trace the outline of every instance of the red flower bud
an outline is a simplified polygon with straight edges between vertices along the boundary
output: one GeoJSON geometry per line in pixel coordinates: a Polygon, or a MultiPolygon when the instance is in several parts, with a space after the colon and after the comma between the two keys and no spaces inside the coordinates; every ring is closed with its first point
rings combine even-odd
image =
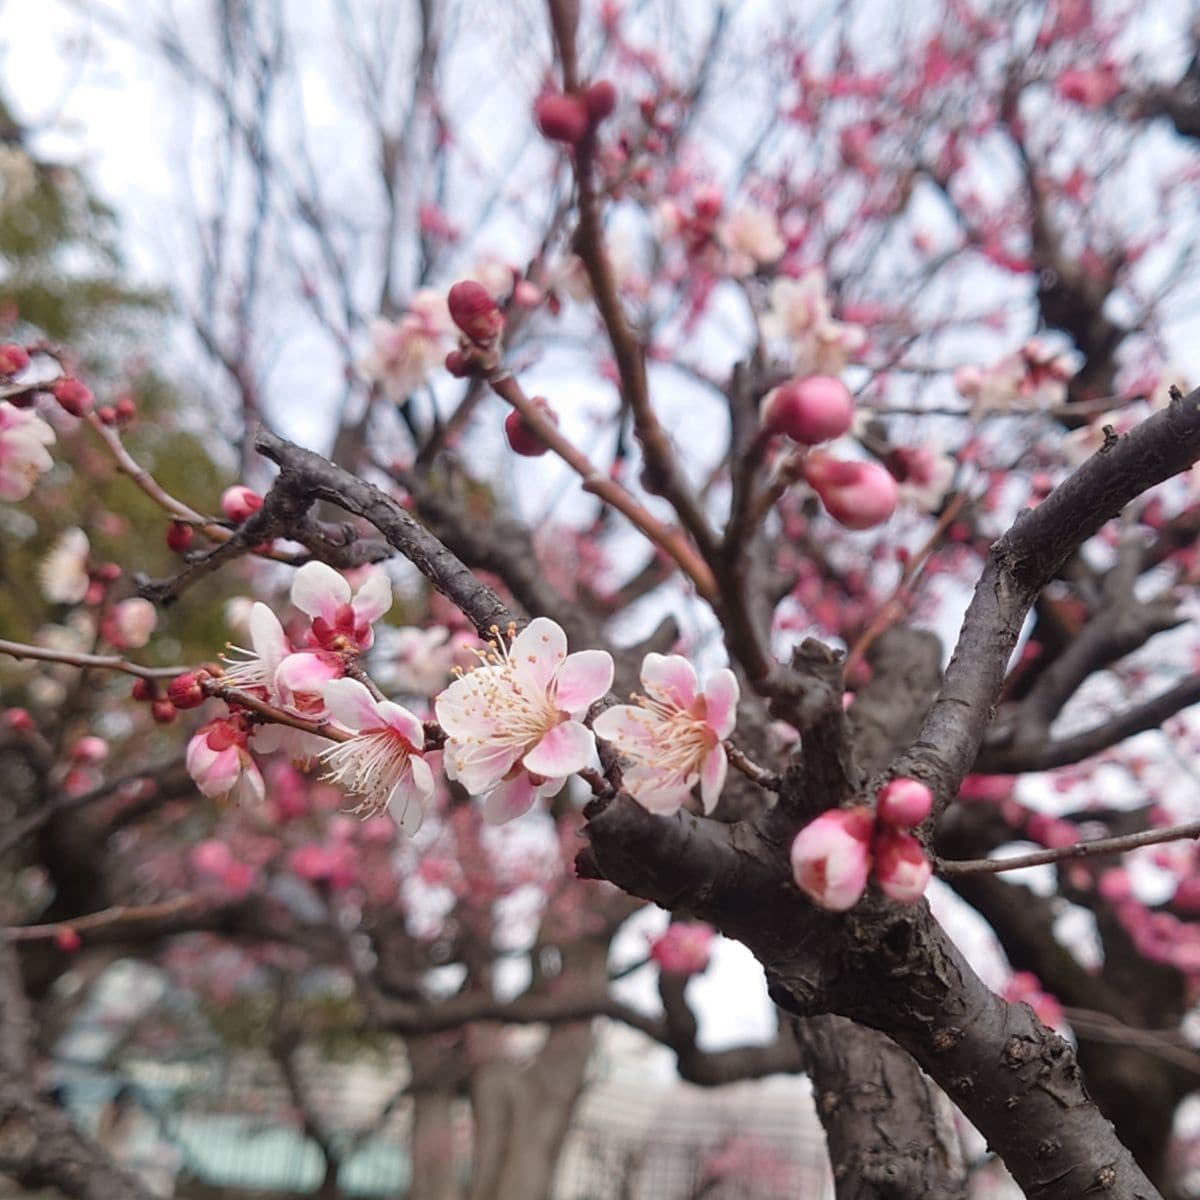
{"type": "Polygon", "coordinates": [[[23,347],[13,344],[0,344],[0,376],[13,376],[24,370],[29,364],[29,355],[23,347]]]}
{"type": "Polygon", "coordinates": [[[24,734],[32,732],[35,728],[35,723],[29,712],[25,708],[14,707],[6,710],[3,715],[4,723],[15,732],[24,734]]]}
{"type": "Polygon", "coordinates": [[[613,113],[617,99],[617,91],[614,84],[607,80],[597,80],[587,87],[583,94],[583,100],[592,123],[597,124],[613,113]]]}
{"type": "MultiPolygon", "coordinates": [[[[528,457],[539,457],[550,448],[526,422],[522,414],[514,409],[505,417],[504,426],[506,438],[511,449],[517,454],[528,457]]],[[[531,402],[539,412],[554,424],[558,425],[558,419],[545,397],[534,397],[531,402]]]]}
{"type": "Polygon", "coordinates": [[[81,382],[74,378],[62,378],[55,381],[51,388],[51,393],[65,411],[74,416],[81,417],[91,409],[93,402],[92,392],[81,382]]]}
{"type": "Polygon", "coordinates": [[[132,699],[137,702],[151,702],[158,699],[157,686],[153,680],[144,678],[138,678],[134,681],[131,691],[132,699]]]}
{"type": "Polygon", "coordinates": [[[473,374],[473,369],[467,356],[460,350],[449,351],[445,359],[445,366],[447,371],[456,378],[465,378],[473,374]]]}
{"type": "Polygon", "coordinates": [[[103,406],[97,410],[97,416],[102,423],[108,426],[114,426],[117,422],[117,416],[116,409],[111,406],[103,406]]]}
{"type": "Polygon", "coordinates": [[[547,139],[573,145],[578,143],[586,134],[593,118],[586,103],[577,96],[554,93],[543,93],[534,103],[534,115],[539,130],[547,139]]]}
{"type": "Polygon", "coordinates": [[[448,308],[452,320],[469,340],[478,344],[485,345],[497,338],[504,327],[504,317],[495,301],[481,284],[468,280],[453,284],[448,294],[448,308]]]}
{"type": "Polygon", "coordinates": [[[57,948],[64,953],[75,953],[80,949],[82,944],[80,935],[73,927],[64,925],[57,930],[54,936],[54,941],[57,948]]]}
{"type": "Polygon", "coordinates": [[[206,697],[202,683],[206,673],[202,672],[187,672],[172,679],[167,690],[168,699],[178,709],[189,709],[197,707],[203,703],[206,697]]]}
{"type": "Polygon", "coordinates": [[[194,538],[194,530],[192,526],[184,522],[174,521],[168,525],[166,536],[166,544],[173,552],[182,553],[189,548],[194,538]]]}
{"type": "Polygon", "coordinates": [[[158,699],[153,702],[151,708],[151,714],[154,721],[159,724],[170,724],[176,718],[176,706],[172,704],[170,700],[158,699]]]}
{"type": "Polygon", "coordinates": [[[128,394],[124,394],[116,401],[115,408],[118,420],[122,423],[127,423],[133,420],[136,415],[136,405],[132,396],[128,394]]]}

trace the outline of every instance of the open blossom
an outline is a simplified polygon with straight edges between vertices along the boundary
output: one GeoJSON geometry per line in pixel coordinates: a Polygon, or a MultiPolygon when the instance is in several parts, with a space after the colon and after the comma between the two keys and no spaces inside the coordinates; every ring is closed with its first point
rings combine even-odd
{"type": "Polygon", "coordinates": [[[421,825],[425,806],[434,798],[435,784],[433,773],[421,754],[424,747],[424,729],[420,720],[405,707],[387,700],[377,700],[360,681],[344,677],[326,684],[322,694],[330,716],[339,724],[356,733],[354,737],[325,751],[321,756],[329,770],[328,778],[361,799],[356,811],[370,817],[389,807],[400,829],[412,836],[421,825]]]}
{"type": "Polygon", "coordinates": [[[381,387],[388,398],[399,405],[405,403],[413,392],[424,384],[432,370],[440,365],[451,328],[444,295],[425,288],[413,295],[408,312],[395,322],[377,318],[370,326],[371,348],[360,364],[364,377],[381,387]]]}
{"type": "Polygon", "coordinates": [[[791,861],[795,882],[818,906],[836,912],[846,911],[858,902],[865,889],[871,864],[870,845],[873,823],[870,812],[864,808],[828,810],[800,830],[791,848],[791,861]]]}
{"type": "Polygon", "coordinates": [[[314,561],[307,563],[296,572],[291,589],[292,604],[313,619],[309,636],[314,647],[337,652],[354,652],[369,649],[374,641],[373,623],[391,608],[392,598],[391,581],[381,568],[371,568],[359,588],[352,594],[350,585],[344,577],[326,564],[314,561]]]}
{"type": "Polygon", "coordinates": [[[237,804],[245,801],[262,802],[265,794],[263,778],[248,749],[246,732],[238,723],[226,718],[220,718],[202,726],[189,742],[186,757],[187,769],[202,794],[211,798],[229,795],[237,804]]]}
{"type": "Polygon", "coordinates": [[[134,649],[143,647],[147,644],[157,625],[157,611],[151,602],[140,597],[131,597],[117,603],[101,620],[100,633],[117,649],[134,649]]]}
{"type": "Polygon", "coordinates": [[[596,748],[593,733],[578,719],[612,686],[613,662],[607,651],[589,650],[568,654],[566,636],[560,626],[547,618],[537,618],[516,636],[507,650],[498,638],[489,651],[480,653],[482,664],[459,678],[435,699],[436,716],[447,736],[444,761],[447,774],[473,795],[485,795],[484,816],[492,824],[523,814],[538,796],[555,795],[567,778],[590,763],[596,748]]]}
{"type": "Polygon", "coordinates": [[[1005,356],[987,368],[965,367],[956,372],[954,378],[955,386],[964,397],[973,400],[972,415],[977,416],[987,412],[1039,410],[1056,407],[1064,403],[1067,397],[1067,384],[1076,372],[1070,355],[1055,353],[1040,339],[1030,339],[1017,351],[1005,356]]]}
{"type": "Polygon", "coordinates": [[[698,922],[673,921],[663,935],[652,942],[650,950],[650,958],[659,964],[662,971],[673,974],[691,975],[704,971],[710,961],[712,946],[715,936],[713,929],[706,924],[698,922]]]}
{"type": "Polygon", "coordinates": [[[717,234],[721,243],[730,254],[730,270],[733,275],[750,275],[757,267],[774,263],[783,255],[787,247],[774,214],[763,208],[748,203],[736,209],[718,225],[717,234]]]}
{"type": "Polygon", "coordinates": [[[768,308],[759,321],[764,337],[790,345],[797,375],[837,376],[862,348],[866,340],[865,330],[860,326],[835,320],[832,316],[827,294],[826,276],[823,270],[814,267],[798,279],[778,278],[771,285],[768,308]]]}
{"type": "Polygon", "coordinates": [[[53,465],[53,460],[45,447],[54,443],[56,439],[53,429],[35,413],[0,402],[0,499],[8,501],[22,500],[29,495],[39,475],[49,471],[53,465]]]}
{"type": "Polygon", "coordinates": [[[727,757],[723,742],[734,730],[739,692],[736,678],[728,668],[715,672],[701,692],[694,669],[683,656],[651,653],[644,657],[640,678],[647,693],[636,705],[617,705],[605,711],[594,721],[594,730],[634,764],[623,772],[624,786],[649,812],[672,813],[683,804],[698,781],[705,812],[711,812],[721,793],[727,770],[727,757]]]}
{"type": "Polygon", "coordinates": [[[79,527],[71,527],[62,533],[39,564],[38,573],[43,596],[51,603],[66,604],[77,604],[83,601],[88,591],[90,580],[88,568],[90,545],[87,535],[79,527]]]}

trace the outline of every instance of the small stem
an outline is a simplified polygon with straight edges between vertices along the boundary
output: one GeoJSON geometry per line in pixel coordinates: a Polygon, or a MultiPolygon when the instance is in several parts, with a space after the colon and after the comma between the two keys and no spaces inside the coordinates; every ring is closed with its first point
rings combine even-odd
{"type": "Polygon", "coordinates": [[[9,941],[23,941],[53,938],[65,929],[85,932],[94,929],[141,920],[151,920],[185,911],[190,908],[201,908],[209,901],[204,897],[193,895],[184,895],[160,902],[139,906],[118,906],[64,921],[38,925],[16,926],[0,929],[0,936],[9,941]]]}
{"type": "Polygon", "coordinates": [[[287,726],[337,742],[351,741],[355,735],[330,723],[313,721],[288,712],[252,695],[222,683],[220,677],[206,679],[202,683],[203,690],[209,695],[223,700],[228,704],[250,710],[270,722],[287,726]]]}
{"type": "Polygon", "coordinates": [[[723,743],[731,764],[758,785],[770,791],[779,792],[782,785],[780,777],[757,764],[751,759],[731,741],[727,740],[723,743]]]}
{"type": "Polygon", "coordinates": [[[1067,859],[1089,857],[1118,853],[1144,846],[1200,837],[1200,821],[1194,821],[1187,824],[1078,843],[1072,846],[1049,849],[1006,858],[967,860],[936,860],[936,871],[943,876],[952,876],[982,873],[997,873],[1056,862],[1067,859]]]}
{"type": "Polygon", "coordinates": [[[175,677],[189,669],[182,666],[160,667],[148,667],[129,662],[115,655],[106,656],[67,652],[0,639],[0,653],[18,660],[26,659],[61,663],[83,669],[101,669],[117,671],[144,679],[162,679],[175,677]]]}

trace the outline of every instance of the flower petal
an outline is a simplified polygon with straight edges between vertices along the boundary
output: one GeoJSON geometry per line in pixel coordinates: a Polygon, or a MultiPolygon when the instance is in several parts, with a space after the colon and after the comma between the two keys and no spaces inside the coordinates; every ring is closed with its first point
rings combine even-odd
{"type": "Polygon", "coordinates": [[[567,656],[567,641],[565,633],[556,622],[540,616],[529,623],[515,638],[508,653],[518,677],[545,692],[567,656]]]}
{"type": "Polygon", "coordinates": [[[365,730],[384,728],[385,722],[378,709],[377,703],[367,688],[358,680],[344,677],[327,682],[320,691],[327,709],[335,721],[349,729],[358,732],[365,730]]]}
{"type": "Polygon", "coordinates": [[[670,815],[677,811],[690,797],[694,779],[682,779],[676,774],[665,774],[648,767],[636,766],[624,771],[624,780],[627,790],[642,807],[653,813],[661,815],[670,815]]]}
{"type": "Polygon", "coordinates": [[[292,581],[291,600],[294,606],[312,618],[320,617],[332,624],[338,607],[351,601],[351,589],[346,580],[336,571],[325,563],[314,561],[301,566],[292,581]]]}
{"type": "Polygon", "coordinates": [[[389,797],[388,807],[399,829],[409,837],[415,836],[424,820],[424,805],[432,798],[435,786],[432,774],[427,764],[418,756],[410,760],[411,772],[399,781],[389,797]]]}
{"type": "Polygon", "coordinates": [[[353,597],[352,608],[358,621],[372,623],[389,610],[393,601],[393,596],[391,580],[382,568],[374,568],[369,573],[353,597]]]}
{"type": "Polygon", "coordinates": [[[662,722],[656,719],[648,710],[633,705],[614,705],[603,712],[591,723],[596,734],[624,751],[635,752],[639,749],[652,750],[657,732],[662,722]]]}
{"type": "Polygon", "coordinates": [[[447,775],[461,784],[469,794],[478,796],[487,793],[507,774],[520,757],[520,749],[511,747],[469,744],[450,742],[446,747],[447,775]]]}
{"type": "Polygon", "coordinates": [[[600,650],[586,650],[570,654],[565,658],[558,672],[556,683],[556,702],[559,708],[569,713],[582,713],[609,691],[613,681],[614,669],[613,659],[608,652],[600,650]]]}
{"type": "Polygon", "coordinates": [[[679,655],[664,655],[652,652],[645,656],[641,670],[641,682],[652,698],[686,711],[690,708],[698,693],[698,681],[695,671],[687,659],[679,655]]]}
{"type": "Polygon", "coordinates": [[[484,803],[483,816],[486,823],[490,825],[499,825],[524,814],[533,804],[537,796],[537,791],[527,773],[522,770],[511,780],[503,782],[488,795],[484,803]]]}
{"type": "Polygon", "coordinates": [[[321,695],[326,684],[341,678],[343,670],[342,664],[330,655],[307,652],[288,654],[279,664],[274,673],[274,682],[277,689],[285,693],[296,694],[321,695]]]}
{"type": "Polygon", "coordinates": [[[705,687],[704,694],[706,705],[706,722],[721,739],[729,737],[735,728],[740,691],[736,676],[726,667],[712,674],[705,687]]]}
{"type": "Polygon", "coordinates": [[[396,732],[418,751],[424,747],[424,727],[422,722],[408,709],[392,701],[384,700],[377,702],[377,712],[387,726],[396,732]]]}
{"type": "Polygon", "coordinates": [[[267,605],[257,601],[252,607],[248,624],[251,642],[254,651],[263,665],[266,676],[269,680],[291,649],[283,628],[275,614],[267,605]]]}
{"type": "Polygon", "coordinates": [[[714,809],[722,791],[727,772],[727,755],[723,745],[718,742],[705,758],[701,773],[701,797],[705,813],[710,814],[714,809]]]}
{"type": "Polygon", "coordinates": [[[561,778],[581,770],[590,762],[595,750],[595,741],[591,730],[576,721],[565,721],[549,730],[522,760],[522,765],[529,771],[547,778],[561,778]]]}

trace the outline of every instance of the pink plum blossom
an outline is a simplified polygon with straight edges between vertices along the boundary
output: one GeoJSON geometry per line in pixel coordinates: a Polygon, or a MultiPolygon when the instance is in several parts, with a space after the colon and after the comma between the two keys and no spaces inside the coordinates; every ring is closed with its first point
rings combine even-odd
{"type": "Polygon", "coordinates": [[[787,247],[774,214],[764,208],[751,204],[743,204],[718,224],[717,237],[730,255],[729,266],[730,273],[737,276],[751,275],[757,267],[774,263],[783,255],[787,247]]]}
{"type": "Polygon", "coordinates": [[[151,602],[140,597],[131,597],[117,603],[102,619],[100,631],[106,640],[117,649],[135,649],[143,647],[147,644],[157,625],[157,611],[151,602]]]}
{"type": "Polygon", "coordinates": [[[364,684],[355,679],[343,678],[327,682],[322,693],[329,715],[356,736],[324,751],[321,757],[329,770],[327,777],[361,800],[355,811],[371,816],[389,808],[401,829],[411,836],[420,828],[425,807],[434,798],[435,782],[431,769],[421,755],[424,744],[424,729],[420,720],[406,708],[391,701],[375,699],[364,684]]]}
{"type": "Polygon", "coordinates": [[[599,715],[593,723],[594,731],[634,764],[623,772],[625,789],[649,811],[666,814],[678,810],[699,782],[705,812],[711,812],[720,796],[728,766],[723,742],[734,730],[739,692],[736,676],[726,668],[714,673],[702,692],[694,669],[683,656],[651,653],[644,657],[640,678],[647,693],[634,705],[615,705],[599,715]]]}
{"type": "Polygon", "coordinates": [[[386,397],[396,404],[404,404],[412,394],[426,382],[432,370],[440,365],[451,328],[445,297],[433,290],[422,290],[413,295],[408,312],[395,322],[377,318],[370,326],[371,348],[359,366],[367,379],[381,387],[386,397]]]}
{"type": "Polygon", "coordinates": [[[868,809],[860,808],[834,809],[821,814],[800,831],[791,847],[791,863],[796,884],[817,906],[833,911],[846,911],[859,901],[866,886],[871,862],[870,845],[873,823],[868,809]]]}
{"type": "Polygon", "coordinates": [[[850,429],[854,418],[854,404],[849,392],[839,379],[828,376],[811,376],[806,378],[790,380],[771,391],[763,403],[761,416],[764,428],[775,433],[781,433],[802,444],[813,445],[839,437],[850,429]]]}
{"type": "Polygon", "coordinates": [[[829,515],[849,529],[860,530],[874,527],[883,523],[892,515],[898,500],[898,487],[892,475],[878,463],[838,460],[827,454],[817,452],[809,454],[804,463],[805,478],[820,498],[829,515]]]}
{"type": "Polygon", "coordinates": [[[1070,355],[1054,353],[1044,342],[1031,338],[1017,351],[1005,356],[987,368],[965,367],[956,372],[954,378],[955,385],[963,396],[974,401],[971,414],[976,417],[988,412],[1041,410],[1060,406],[1067,399],[1067,383],[1076,372],[1070,355]]]}
{"type": "Polygon", "coordinates": [[[372,624],[391,608],[392,600],[391,582],[382,568],[371,569],[358,589],[352,593],[350,585],[342,575],[324,563],[313,561],[302,566],[295,575],[291,591],[292,604],[312,619],[310,642],[319,648],[340,652],[351,652],[369,649],[374,639],[372,624]]]}
{"type": "Polygon", "coordinates": [[[265,794],[263,778],[247,747],[247,734],[236,724],[227,718],[221,718],[204,725],[189,741],[186,757],[186,766],[201,793],[211,798],[229,795],[236,803],[250,801],[261,804],[265,794]]]}
{"type": "Polygon", "coordinates": [[[879,820],[893,827],[903,829],[915,827],[927,818],[932,810],[933,798],[928,786],[916,779],[900,777],[891,780],[880,789],[877,799],[877,813],[879,820]]]}
{"type": "Polygon", "coordinates": [[[593,733],[579,719],[612,686],[613,662],[607,651],[587,650],[568,654],[566,636],[560,626],[546,618],[536,618],[505,647],[499,637],[481,657],[482,665],[460,677],[435,699],[435,712],[447,738],[444,760],[448,777],[460,783],[471,795],[485,795],[484,817],[491,823],[500,823],[526,812],[538,796],[554,795],[569,776],[585,767],[596,752],[593,733]]]}
{"type": "Polygon", "coordinates": [[[910,834],[890,829],[882,829],[875,840],[873,877],[880,890],[891,899],[901,903],[915,903],[924,893],[932,874],[932,867],[919,841],[910,834]]]}
{"type": "Polygon", "coordinates": [[[13,501],[23,500],[30,494],[38,477],[52,468],[53,460],[46,448],[57,440],[53,429],[34,413],[0,401],[0,500],[13,501]]]}
{"type": "Polygon", "coordinates": [[[665,933],[651,943],[650,958],[659,964],[661,970],[669,974],[692,975],[703,971],[708,965],[715,935],[711,926],[698,922],[674,921],[669,926],[665,933]]]}

